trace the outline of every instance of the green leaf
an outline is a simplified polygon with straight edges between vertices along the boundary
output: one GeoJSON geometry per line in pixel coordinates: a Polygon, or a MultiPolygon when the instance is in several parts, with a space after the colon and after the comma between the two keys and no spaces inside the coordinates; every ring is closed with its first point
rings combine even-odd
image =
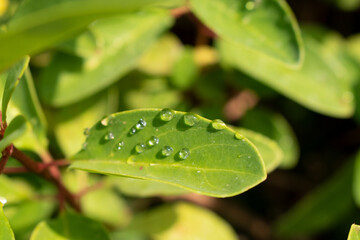
{"type": "Polygon", "coordinates": [[[139,179],[126,177],[109,177],[108,181],[118,189],[122,193],[125,195],[135,197],[139,197],[143,198],[145,197],[168,196],[179,195],[188,193],[189,192],[181,188],[175,186],[159,182],[148,180],[139,179]]]}
{"type": "Polygon", "coordinates": [[[197,79],[199,74],[199,70],[195,62],[194,55],[194,51],[192,48],[188,47],[186,48],[185,48],[182,54],[179,58],[174,64],[171,76],[171,83],[176,87],[180,89],[188,89],[197,79]]]}
{"type": "Polygon", "coordinates": [[[158,39],[158,41],[153,44],[150,48],[141,58],[139,62],[138,69],[148,74],[158,76],[165,76],[170,74],[173,68],[175,62],[182,53],[183,47],[181,42],[175,35],[171,34],[166,34],[158,39]]]}
{"type": "Polygon", "coordinates": [[[91,129],[84,149],[72,158],[76,160],[70,167],[82,170],[99,173],[154,180],[178,186],[194,192],[217,197],[226,197],[239,194],[258,184],[266,178],[266,174],[262,160],[257,150],[246,139],[240,140],[235,137],[235,132],[220,122],[216,121],[212,122],[199,116],[170,110],[147,109],[122,112],[111,115],[95,125],[91,129]],[[153,140],[154,136],[159,139],[159,143],[153,140]]]}
{"type": "Polygon", "coordinates": [[[348,240],[360,240],[360,226],[355,224],[352,224],[351,228],[349,233],[348,240]]]}
{"type": "Polygon", "coordinates": [[[111,239],[114,240],[149,240],[147,236],[144,234],[136,231],[120,230],[121,231],[112,232],[111,235],[111,239]]]}
{"type": "Polygon", "coordinates": [[[5,86],[4,88],[2,100],[2,121],[5,122],[6,120],[6,115],[9,102],[14,91],[26,69],[28,65],[30,58],[25,56],[22,60],[17,63],[11,68],[10,68],[6,74],[2,74],[0,77],[1,81],[6,78],[5,86]]]}
{"type": "Polygon", "coordinates": [[[200,239],[215,240],[219,239],[226,240],[233,240],[238,239],[235,232],[230,226],[230,225],[212,212],[194,205],[186,203],[175,203],[177,204],[164,205],[137,216],[129,227],[129,229],[145,233],[155,240],[166,239],[180,240],[181,239],[200,239]]]}
{"type": "Polygon", "coordinates": [[[295,205],[292,209],[279,219],[276,223],[275,229],[278,235],[282,237],[287,238],[298,236],[310,236],[332,227],[354,210],[354,207],[351,190],[351,185],[353,176],[352,172],[354,166],[352,161],[347,164],[329,180],[307,195],[295,205]]]}
{"type": "Polygon", "coordinates": [[[6,127],[5,133],[3,139],[0,140],[0,152],[4,150],[5,148],[11,144],[17,139],[21,137],[26,131],[27,130],[26,121],[24,117],[20,115],[19,115],[12,120],[7,128],[6,127]]]}
{"type": "Polygon", "coordinates": [[[256,55],[264,56],[291,65],[301,65],[303,57],[303,47],[299,28],[291,10],[285,1],[281,0],[264,0],[260,1],[250,0],[214,0],[210,1],[206,0],[190,0],[190,6],[192,10],[207,26],[218,34],[221,38],[238,44],[241,48],[236,46],[236,54],[243,57],[249,51],[256,51],[256,55]]]}
{"type": "Polygon", "coordinates": [[[278,167],[283,159],[283,152],[277,143],[269,138],[263,135],[253,131],[247,129],[241,128],[236,128],[236,130],[253,143],[259,151],[260,155],[261,155],[263,160],[264,160],[265,166],[267,173],[271,172],[278,167]]]}
{"type": "Polygon", "coordinates": [[[360,7],[360,1],[358,0],[325,0],[332,3],[336,5],[336,6],[342,10],[347,11],[354,11],[360,7]]]}
{"type": "Polygon", "coordinates": [[[284,168],[286,169],[293,168],[297,163],[299,155],[299,148],[297,140],[295,135],[291,127],[284,117],[276,113],[271,112],[267,110],[256,108],[246,113],[241,122],[241,126],[248,128],[264,135],[275,141],[281,149],[283,153],[283,158],[280,165],[280,168],[284,168]]]}
{"type": "Polygon", "coordinates": [[[355,202],[357,206],[360,206],[360,151],[359,151],[355,159],[354,173],[353,188],[353,194],[355,202]]]}
{"type": "Polygon", "coordinates": [[[44,221],[38,224],[31,236],[30,240],[45,240],[49,239],[56,240],[90,240],[88,239],[97,240],[111,240],[104,228],[100,224],[80,215],[73,213],[66,212],[61,214],[59,218],[52,220],[44,221]]]}
{"type": "Polygon", "coordinates": [[[95,0],[65,0],[61,1],[53,0],[46,1],[28,0],[22,4],[7,26],[7,31],[0,34],[0,52],[2,53],[0,57],[0,71],[8,67],[17,61],[26,54],[33,54],[67,39],[88,26],[88,24],[99,18],[110,16],[114,14],[134,12],[136,10],[148,7],[175,7],[183,4],[184,0],[141,0],[129,1],[105,0],[100,2],[95,0]]]}
{"type": "Polygon", "coordinates": [[[40,78],[39,85],[39,93],[42,100],[48,104],[59,107],[78,101],[95,93],[109,86],[131,70],[136,67],[138,60],[144,52],[158,36],[162,32],[172,24],[172,17],[165,11],[146,11],[135,14],[131,14],[102,19],[90,26],[90,30],[93,32],[97,39],[103,43],[91,56],[84,58],[60,53],[56,55],[50,65],[45,69],[40,78]]]}
{"type": "Polygon", "coordinates": [[[14,234],[7,219],[4,214],[3,210],[3,206],[1,202],[0,204],[0,239],[5,240],[15,240],[14,234]]]}
{"type": "Polygon", "coordinates": [[[326,44],[326,38],[317,39],[309,34],[303,33],[306,55],[304,63],[300,69],[294,69],[278,63],[269,57],[261,55],[253,51],[248,50],[240,45],[224,41],[219,41],[219,48],[224,61],[238,69],[245,72],[256,79],[266,84],[293,100],[314,111],[331,116],[341,118],[350,117],[354,111],[354,105],[352,87],[356,78],[352,71],[347,71],[349,62],[343,62],[343,58],[339,58],[339,53],[338,48],[331,44],[326,44]]]}

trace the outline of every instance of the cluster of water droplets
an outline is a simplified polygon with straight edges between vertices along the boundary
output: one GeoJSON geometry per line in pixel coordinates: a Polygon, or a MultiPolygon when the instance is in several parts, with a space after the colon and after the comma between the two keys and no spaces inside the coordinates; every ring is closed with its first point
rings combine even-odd
{"type": "Polygon", "coordinates": [[[139,131],[143,129],[147,126],[147,122],[142,118],[141,117],[137,123],[136,123],[134,127],[131,128],[129,134],[132,135],[133,135],[139,131]]]}

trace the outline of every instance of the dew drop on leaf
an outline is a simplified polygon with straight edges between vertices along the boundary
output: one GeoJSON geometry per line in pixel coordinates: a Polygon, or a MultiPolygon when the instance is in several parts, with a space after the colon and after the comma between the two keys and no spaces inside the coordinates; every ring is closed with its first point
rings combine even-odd
{"type": "Polygon", "coordinates": [[[139,130],[144,129],[145,128],[147,124],[145,120],[142,118],[140,118],[140,119],[136,125],[135,126],[136,129],[139,130]]]}
{"type": "Polygon", "coordinates": [[[187,159],[190,155],[190,150],[188,148],[184,148],[180,150],[179,155],[180,159],[184,159],[183,160],[187,159]]]}
{"type": "Polygon", "coordinates": [[[192,113],[187,113],[186,115],[185,113],[184,119],[184,123],[188,126],[193,126],[199,122],[200,120],[200,118],[196,115],[192,113]]]}
{"type": "Polygon", "coordinates": [[[163,156],[170,156],[173,152],[174,151],[172,147],[168,146],[164,146],[161,153],[162,153],[163,156]]]}
{"type": "Polygon", "coordinates": [[[121,141],[115,146],[116,150],[121,150],[125,145],[126,144],[122,141],[121,141]]]}
{"type": "Polygon", "coordinates": [[[84,135],[87,136],[90,134],[90,128],[85,128],[83,132],[84,135]]]}
{"type": "Polygon", "coordinates": [[[244,140],[245,138],[241,133],[237,132],[235,134],[235,138],[239,140],[244,140]]]}
{"type": "Polygon", "coordinates": [[[141,153],[145,151],[146,149],[146,145],[144,143],[140,143],[135,146],[135,150],[137,153],[141,153]]]}
{"type": "Polygon", "coordinates": [[[129,134],[132,135],[133,135],[137,132],[136,128],[131,128],[129,134]]]}
{"type": "Polygon", "coordinates": [[[214,119],[216,120],[213,120],[211,124],[214,129],[219,130],[225,129],[226,125],[223,121],[219,119],[214,119]]]}
{"type": "Polygon", "coordinates": [[[115,117],[112,116],[108,116],[110,117],[105,117],[105,118],[101,120],[101,124],[104,126],[107,126],[112,124],[113,122],[113,118],[115,117]]]}
{"type": "Polygon", "coordinates": [[[160,116],[161,120],[165,121],[169,121],[173,119],[175,112],[173,110],[166,108],[164,109],[160,112],[160,116]]]}
{"type": "Polygon", "coordinates": [[[114,138],[114,134],[112,132],[108,132],[105,136],[105,140],[110,141],[108,140],[113,140],[114,138]]]}
{"type": "Polygon", "coordinates": [[[151,137],[147,142],[147,145],[150,146],[154,146],[158,144],[159,144],[159,138],[158,138],[155,136],[151,137]]]}

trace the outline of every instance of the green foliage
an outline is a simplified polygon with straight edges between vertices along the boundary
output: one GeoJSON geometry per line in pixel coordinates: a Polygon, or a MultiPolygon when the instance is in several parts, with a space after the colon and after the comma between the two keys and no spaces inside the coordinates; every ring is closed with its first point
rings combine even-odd
{"type": "Polygon", "coordinates": [[[0,151],[3,151],[6,147],[19,138],[24,134],[26,130],[26,126],[25,119],[23,116],[17,116],[12,120],[7,128],[3,138],[0,142],[0,151]]]}
{"type": "Polygon", "coordinates": [[[224,197],[238,194],[256,185],[265,179],[266,175],[261,157],[255,148],[244,138],[238,138],[234,131],[226,127],[223,122],[211,121],[194,114],[188,114],[167,109],[161,110],[152,109],[131,111],[110,115],[99,122],[91,128],[83,149],[72,158],[76,160],[70,167],[92,172],[154,180],[172,184],[196,192],[212,196],[224,197]]]}
{"type": "Polygon", "coordinates": [[[13,240],[15,239],[14,234],[7,219],[6,218],[3,212],[3,205],[4,204],[0,203],[0,235],[1,239],[6,240],[13,240]]]}
{"type": "Polygon", "coordinates": [[[356,240],[360,239],[360,226],[355,224],[354,223],[351,227],[348,238],[348,240],[356,240]]]}

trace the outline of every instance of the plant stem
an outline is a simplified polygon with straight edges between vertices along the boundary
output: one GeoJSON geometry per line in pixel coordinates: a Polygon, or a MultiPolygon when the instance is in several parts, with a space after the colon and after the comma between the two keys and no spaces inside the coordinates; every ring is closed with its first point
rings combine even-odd
{"type": "Polygon", "coordinates": [[[60,200],[63,197],[76,211],[81,212],[81,209],[76,197],[71,193],[69,191],[63,184],[60,179],[53,175],[51,173],[48,169],[43,167],[42,164],[35,161],[22,152],[16,148],[14,147],[13,151],[12,156],[22,163],[28,170],[37,174],[41,176],[45,179],[51,182],[58,188],[60,196],[60,200]]]}
{"type": "Polygon", "coordinates": [[[3,173],[5,166],[9,158],[12,154],[13,152],[13,148],[14,148],[12,144],[11,145],[5,148],[2,152],[2,156],[0,162],[0,174],[3,173]]]}

